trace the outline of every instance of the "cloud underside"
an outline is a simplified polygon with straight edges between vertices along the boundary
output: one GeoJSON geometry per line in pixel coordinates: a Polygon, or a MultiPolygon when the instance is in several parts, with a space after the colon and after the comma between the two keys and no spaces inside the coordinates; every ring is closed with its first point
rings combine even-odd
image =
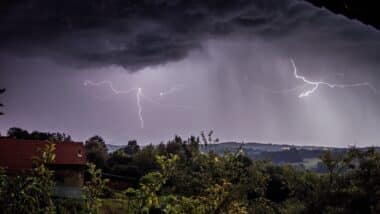
{"type": "Polygon", "coordinates": [[[63,1],[35,0],[13,1],[9,0],[3,2],[0,18],[0,44],[2,51],[23,55],[38,55],[47,56],[59,61],[76,66],[100,66],[116,64],[131,70],[136,70],[146,66],[162,64],[184,58],[190,50],[202,48],[202,41],[212,38],[239,37],[249,38],[253,36],[270,42],[297,35],[301,32],[309,38],[306,42],[314,41],[313,32],[323,35],[323,31],[333,26],[334,40],[340,36],[347,40],[354,40],[366,33],[354,28],[349,28],[350,37],[345,37],[347,28],[343,27],[336,28],[347,20],[328,20],[330,14],[324,10],[318,9],[303,1],[291,0],[267,0],[195,1],[167,0],[145,1],[137,0],[133,1],[115,0],[71,0],[63,1]],[[304,34],[307,29],[309,34],[304,34]]]}

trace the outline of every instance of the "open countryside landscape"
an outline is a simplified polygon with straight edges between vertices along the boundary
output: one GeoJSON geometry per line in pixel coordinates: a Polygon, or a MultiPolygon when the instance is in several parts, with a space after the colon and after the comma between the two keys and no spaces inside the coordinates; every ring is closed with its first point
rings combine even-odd
{"type": "Polygon", "coordinates": [[[379,148],[337,148],[246,143],[221,143],[209,133],[202,132],[198,137],[192,136],[186,139],[176,136],[168,142],[155,145],[140,146],[135,140],[131,140],[124,146],[107,145],[101,136],[92,136],[84,144],[72,142],[70,135],[59,133],[29,132],[20,128],[9,128],[7,135],[0,138],[0,163],[8,166],[1,171],[1,203],[6,213],[50,212],[69,213],[203,213],[211,212],[222,213],[313,213],[317,207],[324,207],[324,212],[374,212],[377,206],[377,193],[371,190],[377,185],[380,159],[379,148]],[[25,161],[14,161],[14,155],[25,161]]]}
{"type": "Polygon", "coordinates": [[[263,214],[380,214],[380,41],[380,19],[375,2],[339,0],[106,0],[1,0],[0,5],[0,214],[263,214]]]}

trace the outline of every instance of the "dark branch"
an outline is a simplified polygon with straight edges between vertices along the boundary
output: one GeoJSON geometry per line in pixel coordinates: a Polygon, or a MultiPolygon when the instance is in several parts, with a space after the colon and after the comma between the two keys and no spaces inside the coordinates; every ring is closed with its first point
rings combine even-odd
{"type": "MultiPolygon", "coordinates": [[[[7,90],[4,88],[2,89],[0,89],[0,94],[2,94],[7,90]]],[[[0,105],[0,107],[3,107],[4,106],[1,102],[0,105]]],[[[0,115],[4,115],[4,113],[2,112],[0,112],[0,115]]]]}

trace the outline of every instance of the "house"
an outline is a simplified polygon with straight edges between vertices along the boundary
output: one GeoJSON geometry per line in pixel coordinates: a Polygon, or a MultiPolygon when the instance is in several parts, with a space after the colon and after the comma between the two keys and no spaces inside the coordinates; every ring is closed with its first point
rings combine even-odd
{"type": "MultiPolygon", "coordinates": [[[[86,159],[84,143],[72,142],[60,142],[55,144],[56,149],[55,154],[56,156],[54,162],[48,165],[49,168],[54,171],[54,175],[56,183],[56,190],[57,195],[65,197],[66,196],[71,196],[80,194],[84,181],[84,174],[86,167],[87,160],[86,159]]],[[[0,138],[0,167],[5,168],[8,174],[14,174],[33,168],[33,159],[39,155],[41,150],[49,142],[30,140],[21,140],[0,138]]]]}

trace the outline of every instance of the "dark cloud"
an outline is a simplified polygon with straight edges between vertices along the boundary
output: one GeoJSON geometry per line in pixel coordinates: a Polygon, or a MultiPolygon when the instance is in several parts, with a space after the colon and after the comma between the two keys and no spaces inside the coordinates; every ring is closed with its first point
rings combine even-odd
{"type": "Polygon", "coordinates": [[[372,28],[316,7],[302,0],[230,0],[224,1],[200,0],[190,1],[168,0],[164,1],[122,0],[25,0],[21,1],[1,0],[0,5],[0,86],[8,90],[0,99],[5,106],[0,125],[1,132],[14,125],[33,130],[68,133],[81,141],[94,134],[105,136],[113,143],[124,143],[125,139],[137,138],[147,143],[160,141],[174,134],[196,134],[201,130],[213,129],[221,139],[234,140],[252,140],[278,142],[343,145],[356,142],[351,139],[358,139],[358,144],[367,145],[378,143],[378,128],[380,123],[378,95],[366,87],[343,89],[322,87],[308,99],[298,99],[299,93],[311,88],[294,77],[290,58],[294,60],[300,73],[311,80],[324,80],[333,83],[345,83],[368,82],[380,89],[380,66],[380,32],[372,28]],[[146,95],[165,105],[143,101],[144,129],[140,129],[135,94],[114,96],[108,87],[83,87],[83,80],[101,81],[106,80],[112,81],[117,89],[126,90],[140,86],[146,95]],[[181,86],[185,89],[161,98],[159,92],[181,86]],[[164,107],[170,104],[192,106],[188,109],[164,107]],[[124,71],[139,70],[139,72],[129,73],[124,71]]]}
{"type": "Polygon", "coordinates": [[[11,51],[20,55],[40,55],[52,57],[60,62],[69,63],[85,66],[117,64],[130,69],[136,69],[149,65],[163,64],[169,61],[181,59],[186,56],[189,50],[200,47],[201,41],[209,37],[227,36],[236,33],[249,35],[254,33],[267,39],[283,36],[295,29],[307,20],[313,21],[322,15],[318,10],[311,12],[306,9],[311,6],[302,2],[289,0],[280,1],[272,0],[191,1],[169,0],[136,0],[132,1],[118,0],[67,0],[63,1],[37,0],[12,1],[8,0],[2,2],[2,9],[0,17],[0,44],[3,50],[11,51]]]}

